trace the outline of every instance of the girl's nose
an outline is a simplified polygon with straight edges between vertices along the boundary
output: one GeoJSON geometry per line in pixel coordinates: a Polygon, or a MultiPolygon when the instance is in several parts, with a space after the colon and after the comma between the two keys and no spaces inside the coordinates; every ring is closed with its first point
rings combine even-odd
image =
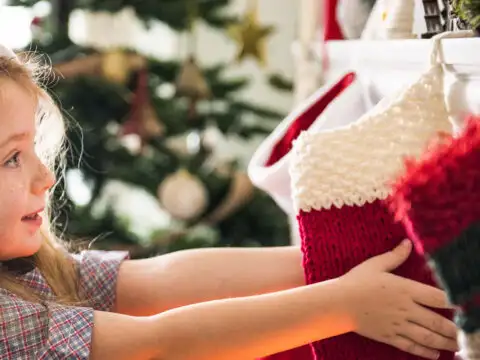
{"type": "Polygon", "coordinates": [[[50,189],[54,185],[56,180],[54,175],[43,163],[39,161],[39,165],[38,170],[34,179],[32,189],[33,193],[38,194],[36,195],[41,195],[50,189]]]}

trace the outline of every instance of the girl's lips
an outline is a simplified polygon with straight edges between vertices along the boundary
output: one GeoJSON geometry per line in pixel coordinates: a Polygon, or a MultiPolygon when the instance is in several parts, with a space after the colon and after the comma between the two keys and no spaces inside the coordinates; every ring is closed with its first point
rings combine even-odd
{"type": "Polygon", "coordinates": [[[22,221],[30,226],[34,227],[36,231],[39,227],[41,227],[43,220],[41,216],[38,213],[44,209],[42,209],[38,211],[22,217],[22,221]]]}
{"type": "Polygon", "coordinates": [[[43,212],[44,208],[41,208],[37,210],[26,215],[22,217],[22,220],[28,218],[32,217],[37,216],[42,212],[43,212]]]}

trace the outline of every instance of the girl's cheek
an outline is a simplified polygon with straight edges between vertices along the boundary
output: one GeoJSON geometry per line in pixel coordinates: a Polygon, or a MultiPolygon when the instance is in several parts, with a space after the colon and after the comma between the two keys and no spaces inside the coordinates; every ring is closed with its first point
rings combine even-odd
{"type": "Polygon", "coordinates": [[[26,192],[26,186],[21,181],[11,182],[7,183],[0,181],[0,204],[3,204],[0,207],[0,213],[2,213],[2,210],[8,210],[12,211],[13,209],[8,207],[11,206],[16,208],[22,205],[25,201],[27,195],[26,192]]]}

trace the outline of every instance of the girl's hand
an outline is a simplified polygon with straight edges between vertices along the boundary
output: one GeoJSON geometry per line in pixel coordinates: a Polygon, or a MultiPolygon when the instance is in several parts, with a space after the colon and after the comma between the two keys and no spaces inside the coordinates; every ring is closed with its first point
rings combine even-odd
{"type": "Polygon", "coordinates": [[[352,311],[351,315],[354,322],[355,332],[371,339],[388,344],[405,351],[429,359],[435,359],[439,357],[439,350],[457,351],[456,334],[457,330],[454,323],[424,306],[447,309],[449,306],[444,292],[436,288],[388,273],[403,263],[408,257],[412,249],[411,241],[406,240],[391,252],[372,258],[353,269],[339,280],[346,289],[345,300],[349,303],[345,306],[352,311]]]}

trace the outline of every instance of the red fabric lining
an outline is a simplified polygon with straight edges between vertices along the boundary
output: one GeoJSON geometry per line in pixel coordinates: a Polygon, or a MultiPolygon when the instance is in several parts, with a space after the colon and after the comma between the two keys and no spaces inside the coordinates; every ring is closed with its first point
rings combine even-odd
{"type": "Polygon", "coordinates": [[[306,130],[314,123],[317,118],[334,99],[338,97],[341,93],[353,83],[356,78],[356,74],[352,72],[347,74],[328,90],[325,94],[306,110],[296,119],[292,123],[284,135],[275,145],[265,165],[270,167],[282,158],[289,153],[292,148],[294,140],[299,136],[301,132],[306,130]]]}

